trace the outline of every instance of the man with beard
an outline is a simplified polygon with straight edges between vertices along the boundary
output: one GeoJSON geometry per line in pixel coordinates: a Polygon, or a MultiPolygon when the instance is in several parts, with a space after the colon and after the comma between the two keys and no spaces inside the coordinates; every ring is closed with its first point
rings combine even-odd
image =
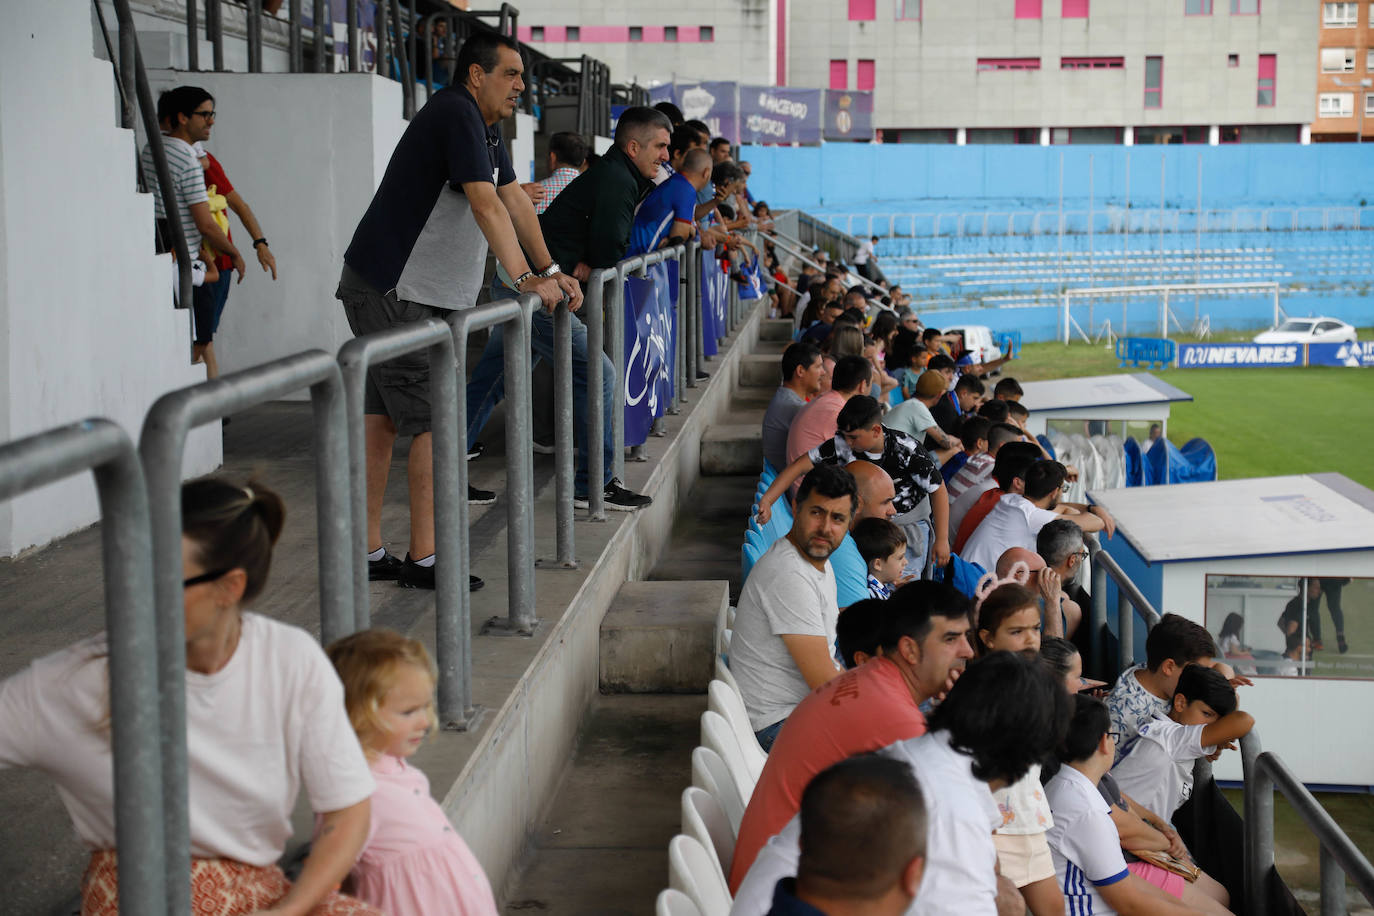
{"type": "Polygon", "coordinates": [[[846,535],[858,501],[855,479],[846,469],[831,465],[819,465],[804,476],[797,494],[793,525],[787,536],[775,542],[753,567],[739,599],[730,656],[730,670],[737,680],[753,728],[763,749],[768,750],[786,718],[801,699],[836,675],[833,647],[838,609],[835,578],[828,559],[846,535]]]}

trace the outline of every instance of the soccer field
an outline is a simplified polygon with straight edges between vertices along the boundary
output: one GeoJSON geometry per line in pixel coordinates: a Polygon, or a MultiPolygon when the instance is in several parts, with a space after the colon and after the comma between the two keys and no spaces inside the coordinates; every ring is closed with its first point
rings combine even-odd
{"type": "MultiPolygon", "coordinates": [[[[1164,370],[1151,373],[1193,396],[1193,401],[1172,405],[1168,438],[1178,446],[1196,436],[1208,440],[1216,451],[1219,475],[1223,479],[1332,471],[1339,472],[1367,487],[1374,488],[1374,374],[1367,370],[1326,367],[1305,368],[1164,370]]],[[[1003,374],[1024,381],[1138,371],[1119,369],[1113,351],[1098,344],[1026,343],[1020,357],[1004,367],[1003,374]]],[[[1361,339],[1371,336],[1369,329],[1361,329],[1361,339]]]]}

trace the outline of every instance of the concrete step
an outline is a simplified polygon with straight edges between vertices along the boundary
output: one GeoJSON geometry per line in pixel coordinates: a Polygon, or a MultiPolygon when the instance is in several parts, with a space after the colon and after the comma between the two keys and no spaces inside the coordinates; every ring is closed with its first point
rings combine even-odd
{"type": "Polygon", "coordinates": [[[761,422],[721,424],[710,427],[702,437],[700,448],[700,471],[703,476],[726,476],[756,473],[762,468],[761,422]]]}
{"type": "Polygon", "coordinates": [[[780,384],[780,355],[756,352],[743,356],[740,363],[738,383],[741,388],[754,387],[765,387],[772,391],[780,384]]]}
{"type": "Polygon", "coordinates": [[[750,388],[739,388],[734,391],[731,400],[729,418],[733,420],[742,420],[744,414],[756,415],[760,422],[767,407],[776,393],[776,388],[752,387],[750,388]]]}
{"type": "Polygon", "coordinates": [[[759,331],[759,341],[773,341],[792,342],[793,326],[791,318],[782,318],[780,319],[765,319],[760,322],[759,331]]]}
{"type": "Polygon", "coordinates": [[[724,580],[638,581],[623,584],[600,626],[600,690],[604,693],[703,693],[713,675],[714,633],[716,619],[729,602],[729,582],[724,580]]]}

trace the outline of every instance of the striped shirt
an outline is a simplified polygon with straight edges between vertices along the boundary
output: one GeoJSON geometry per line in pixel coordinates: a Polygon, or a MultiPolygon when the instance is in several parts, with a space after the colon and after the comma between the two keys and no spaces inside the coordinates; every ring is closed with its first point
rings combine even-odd
{"type": "Polygon", "coordinates": [[[557,169],[539,183],[544,190],[544,197],[536,206],[536,214],[543,214],[562,190],[566,188],[580,173],[578,169],[570,166],[564,166],[557,169]]]}
{"type": "MultiPolygon", "coordinates": [[[[203,238],[190,212],[191,205],[208,202],[203,168],[196,157],[191,145],[179,139],[164,134],[162,138],[171,182],[178,209],[178,215],[186,239],[187,249],[192,259],[198,258],[203,238]]],[[[166,218],[156,170],[150,146],[145,145],[141,154],[144,173],[153,197],[156,217],[166,218]]]]}

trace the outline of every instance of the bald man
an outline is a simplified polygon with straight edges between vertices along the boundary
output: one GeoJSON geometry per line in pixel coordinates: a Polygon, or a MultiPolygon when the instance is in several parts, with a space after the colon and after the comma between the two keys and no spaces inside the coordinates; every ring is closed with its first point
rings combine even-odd
{"type": "MultiPolygon", "coordinates": [[[[853,476],[858,487],[858,506],[851,521],[851,528],[864,518],[881,518],[891,520],[897,513],[894,505],[895,489],[890,476],[879,466],[870,461],[856,460],[845,466],[853,476]]],[[[829,558],[836,581],[838,606],[843,609],[855,602],[869,597],[867,586],[867,565],[863,560],[851,534],[846,534],[840,546],[829,558]]]]}
{"type": "Polygon", "coordinates": [[[1016,562],[1024,563],[1031,573],[1027,585],[1039,593],[1042,614],[1043,636],[1070,637],[1081,621],[1082,613],[1081,607],[1064,593],[1059,573],[1048,567],[1044,559],[1034,551],[1019,547],[1013,547],[1005,551],[996,562],[996,573],[999,578],[1007,578],[1016,562]],[[1058,607],[1060,613],[1045,613],[1046,609],[1058,607]]]}

